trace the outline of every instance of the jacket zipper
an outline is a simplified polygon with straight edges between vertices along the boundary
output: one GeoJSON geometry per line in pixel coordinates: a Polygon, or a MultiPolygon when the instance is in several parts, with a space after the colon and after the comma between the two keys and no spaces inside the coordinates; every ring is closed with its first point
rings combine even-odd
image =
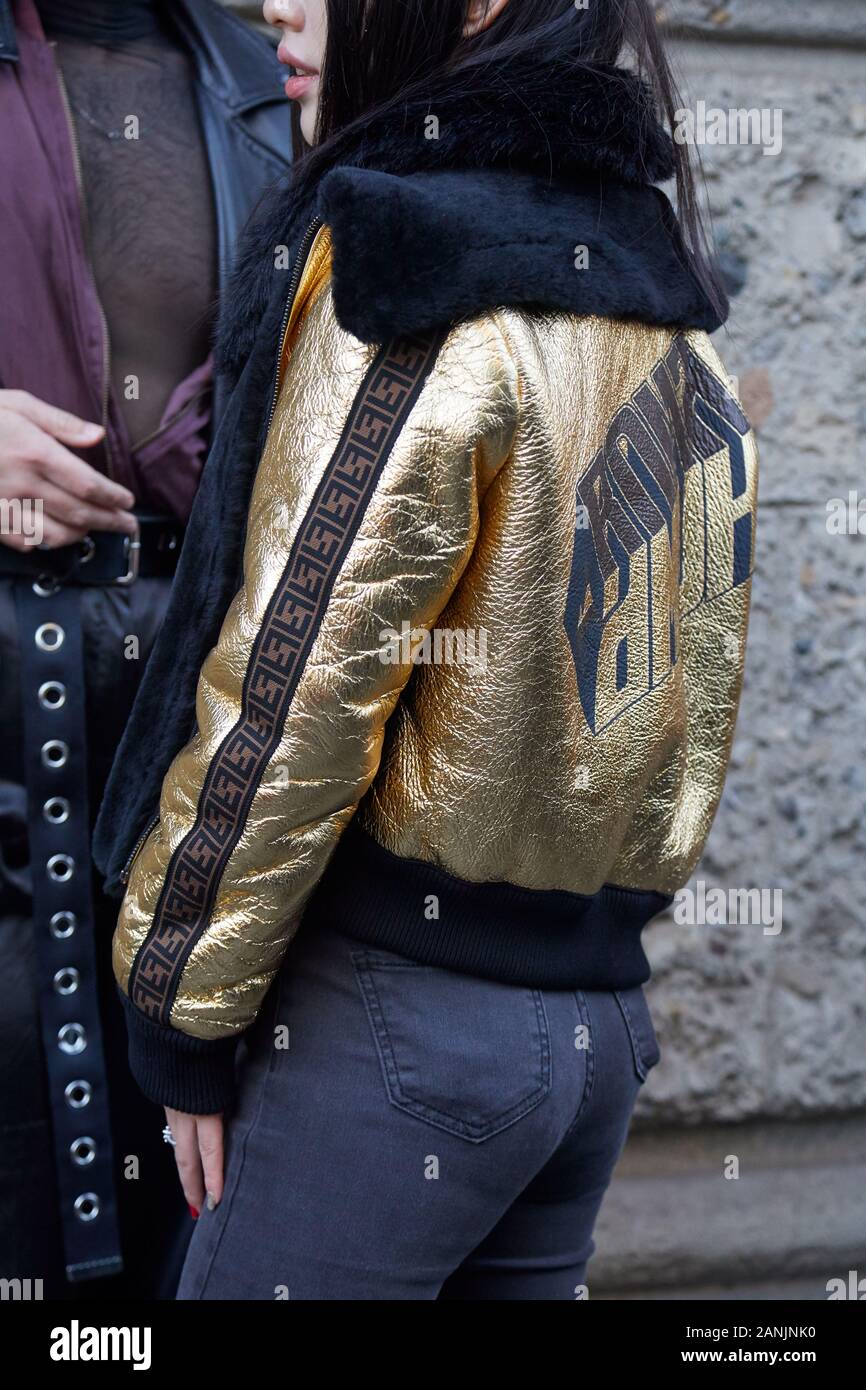
{"type": "Polygon", "coordinates": [[[141,834],[136,841],[120,873],[119,882],[125,886],[128,882],[134,862],[151,832],[159,822],[161,816],[157,812],[150,820],[141,834]]]}
{"type": "Polygon", "coordinates": [[[275,413],[281,382],[280,370],[285,342],[292,309],[303,271],[316,235],[322,224],[322,219],[316,215],[309,224],[301,241],[295,261],[280,332],[274,387],[268,419],[268,431],[275,413]]]}
{"type": "MultiPolygon", "coordinates": [[[[274,387],[268,420],[268,429],[273,419],[281,383],[280,376],[280,368],[287,331],[292,308],[300,282],[302,272],[308,258],[312,243],[322,223],[322,219],[316,216],[309,224],[299,247],[294,266],[281,326],[274,387]]],[[[134,845],[119,876],[119,880],[124,886],[128,883],[133,865],[146,840],[161,818],[157,812],[150,820],[134,845]]]]}
{"type": "Polygon", "coordinates": [[[171,416],[130,447],[130,454],[136,453],[162,433],[167,431],[173,426],[185,415],[191,411],[193,407],[198,405],[210,387],[205,387],[191,398],[171,416]]]}
{"type": "Polygon", "coordinates": [[[55,59],[55,65],[62,100],[69,130],[77,192],[88,257],[88,266],[91,276],[95,301],[101,324],[103,344],[103,376],[101,406],[101,423],[105,431],[104,439],[107,469],[110,479],[115,476],[108,424],[108,412],[110,385],[110,369],[111,347],[107,319],[98,292],[90,254],[90,244],[89,225],[85,198],[78,140],[66,85],[59,63],[55,59]]]}

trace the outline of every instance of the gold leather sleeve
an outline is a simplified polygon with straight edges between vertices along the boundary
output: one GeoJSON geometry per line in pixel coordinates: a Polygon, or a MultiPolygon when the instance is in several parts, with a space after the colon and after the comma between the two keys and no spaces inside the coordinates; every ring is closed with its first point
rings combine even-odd
{"type": "Polygon", "coordinates": [[[298,325],[252,495],[244,557],[244,580],[201,671],[197,694],[197,733],[175,759],[163,783],[159,817],[133,864],[113,943],[114,974],[133,1005],[149,1019],[201,1040],[231,1037],[250,1025],[329,857],[378,769],[385,724],[414,668],[407,643],[394,642],[388,634],[429,629],[445,606],[474,548],[483,496],[509,454],[518,419],[518,374],[494,320],[484,318],[441,335],[398,341],[377,350],[341,330],[326,282],[298,325]]]}

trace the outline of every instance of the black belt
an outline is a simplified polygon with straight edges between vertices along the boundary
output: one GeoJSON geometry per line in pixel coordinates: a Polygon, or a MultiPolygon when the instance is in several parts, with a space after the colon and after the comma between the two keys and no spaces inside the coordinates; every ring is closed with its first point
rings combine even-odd
{"type": "Polygon", "coordinates": [[[44,588],[56,588],[58,584],[80,586],[129,586],[137,578],[170,577],[175,573],[184,531],[183,524],[171,518],[143,515],[138,516],[139,534],[137,538],[117,532],[94,532],[75,544],[52,549],[34,547],[25,551],[14,550],[7,546],[0,546],[0,575],[30,578],[41,582],[44,575],[44,588]]]}
{"type": "Polygon", "coordinates": [[[136,578],[173,574],[180,548],[183,527],[168,518],[142,517],[139,541],[118,533],[96,533],[75,546],[20,552],[0,546],[0,574],[13,575],[20,644],[28,825],[39,982],[41,1029],[51,1106],[55,1164],[67,1277],[73,1281],[109,1275],[122,1270],[109,1100],[97,987],[95,927],[91,873],[85,711],[86,700],[81,607],[84,585],[131,585],[136,578]]]}

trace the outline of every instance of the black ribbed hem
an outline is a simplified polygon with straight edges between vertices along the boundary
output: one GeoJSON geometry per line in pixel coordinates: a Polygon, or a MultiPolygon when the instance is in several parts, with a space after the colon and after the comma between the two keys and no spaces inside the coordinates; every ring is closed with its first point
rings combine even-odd
{"type": "Polygon", "coordinates": [[[238,1041],[236,1037],[212,1041],[197,1039],[172,1028],[156,1024],[139,1011],[120,990],[125,1012],[129,1044],[128,1053],[130,1069],[140,1089],[153,1102],[188,1114],[213,1114],[231,1109],[235,1093],[234,1062],[238,1041]]]}
{"type": "Polygon", "coordinates": [[[644,925],[673,901],[671,896],[648,890],[633,890],[606,884],[591,897],[557,890],[530,890],[506,883],[470,883],[423,861],[396,857],[352,822],[343,837],[305,916],[355,939],[396,952],[420,962],[510,984],[552,989],[625,989],[647,982],[651,971],[639,938],[644,925]],[[438,903],[438,919],[426,917],[432,898],[438,903]]]}

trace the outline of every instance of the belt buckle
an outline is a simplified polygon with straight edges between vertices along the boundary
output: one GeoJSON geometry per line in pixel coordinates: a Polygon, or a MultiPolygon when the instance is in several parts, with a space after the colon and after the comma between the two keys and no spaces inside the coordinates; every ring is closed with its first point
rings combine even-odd
{"type": "Polygon", "coordinates": [[[108,582],[113,586],[128,586],[135,582],[139,574],[140,566],[141,542],[139,533],[135,537],[129,536],[124,537],[123,554],[128,566],[125,573],[116,577],[108,582]]]}

